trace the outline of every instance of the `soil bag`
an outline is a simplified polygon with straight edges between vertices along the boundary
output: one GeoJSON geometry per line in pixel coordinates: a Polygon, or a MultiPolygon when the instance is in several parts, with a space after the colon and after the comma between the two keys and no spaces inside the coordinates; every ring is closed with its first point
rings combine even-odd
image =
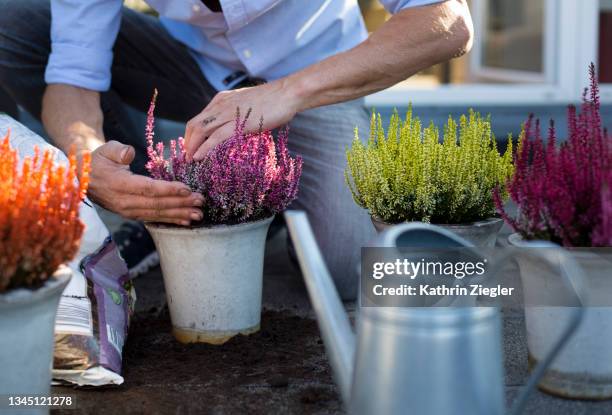
{"type": "MultiPolygon", "coordinates": [[[[124,383],[121,375],[122,361],[122,350],[128,331],[129,321],[134,309],[135,292],[131,283],[127,267],[110,235],[109,231],[100,218],[92,204],[86,199],[80,206],[80,219],[86,225],[77,256],[67,265],[72,269],[73,277],[63,293],[59,304],[55,330],[55,344],[53,370],[54,382],[93,386],[116,385],[124,383]]],[[[35,145],[42,151],[49,149],[54,151],[56,162],[68,164],[66,156],[39,136],[7,115],[0,114],[0,135],[4,136],[10,128],[10,142],[21,158],[33,155],[35,145]]]]}

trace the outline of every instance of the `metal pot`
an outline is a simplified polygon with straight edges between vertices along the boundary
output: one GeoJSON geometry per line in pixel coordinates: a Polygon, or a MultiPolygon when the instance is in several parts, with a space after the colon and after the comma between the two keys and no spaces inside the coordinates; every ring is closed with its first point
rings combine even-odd
{"type": "MultiPolygon", "coordinates": [[[[475,246],[486,247],[494,247],[497,236],[503,225],[503,220],[500,218],[490,218],[485,220],[476,222],[461,224],[434,224],[440,227],[449,230],[466,240],[470,242],[475,246]]],[[[371,220],[378,233],[380,233],[399,224],[393,224],[385,222],[373,216],[372,215],[371,220]]]]}

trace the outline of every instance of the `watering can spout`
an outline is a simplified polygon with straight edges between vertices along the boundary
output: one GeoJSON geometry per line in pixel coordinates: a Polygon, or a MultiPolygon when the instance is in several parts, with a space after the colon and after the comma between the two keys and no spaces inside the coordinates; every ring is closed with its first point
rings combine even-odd
{"type": "Polygon", "coordinates": [[[289,232],[297,254],[302,272],[312,305],[316,315],[327,353],[330,358],[333,372],[345,403],[349,402],[355,350],[355,336],[352,330],[348,316],[341,301],[317,244],[305,213],[301,211],[286,211],[285,218],[289,232]]]}

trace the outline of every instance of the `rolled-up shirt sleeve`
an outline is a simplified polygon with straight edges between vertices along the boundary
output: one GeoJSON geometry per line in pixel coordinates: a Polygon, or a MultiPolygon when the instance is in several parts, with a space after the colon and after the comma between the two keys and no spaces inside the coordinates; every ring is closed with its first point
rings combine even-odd
{"type": "Polygon", "coordinates": [[[443,2],[448,0],[380,0],[380,3],[384,6],[386,10],[393,14],[397,13],[403,9],[414,7],[429,5],[443,2]]]}
{"type": "Polygon", "coordinates": [[[111,68],[113,56],[112,49],[119,30],[121,15],[122,0],[51,0],[51,51],[45,73],[45,80],[47,84],[60,83],[72,85],[98,91],[105,91],[109,89],[111,80],[111,68]]]}

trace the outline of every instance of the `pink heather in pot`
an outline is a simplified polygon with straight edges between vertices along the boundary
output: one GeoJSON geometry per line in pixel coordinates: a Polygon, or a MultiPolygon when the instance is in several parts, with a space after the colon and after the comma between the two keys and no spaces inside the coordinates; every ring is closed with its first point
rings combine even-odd
{"type": "Polygon", "coordinates": [[[203,225],[224,224],[232,224],[258,220],[282,211],[296,198],[302,165],[301,156],[291,157],[287,148],[288,128],[279,133],[276,146],[271,132],[261,130],[256,133],[244,133],[245,124],[250,112],[242,120],[237,110],[235,129],[231,137],[211,150],[203,161],[189,163],[186,159],[183,137],[170,142],[170,158],[164,158],[164,143],[153,144],[154,126],[155,93],[148,112],[146,131],[149,161],[146,167],[152,177],[156,179],[184,182],[195,192],[201,193],[204,197],[204,205],[202,209],[204,214],[203,225]]]}
{"type": "Polygon", "coordinates": [[[534,129],[532,115],[525,124],[515,159],[515,174],[508,184],[509,197],[518,205],[518,217],[512,219],[505,211],[499,193],[495,194],[496,206],[502,217],[525,238],[550,240],[568,247],[612,246],[612,140],[602,125],[600,110],[599,90],[594,65],[590,67],[591,80],[590,94],[585,90],[580,114],[572,105],[568,111],[568,139],[557,147],[555,126],[551,123],[545,144],[538,119],[534,129]]]}

